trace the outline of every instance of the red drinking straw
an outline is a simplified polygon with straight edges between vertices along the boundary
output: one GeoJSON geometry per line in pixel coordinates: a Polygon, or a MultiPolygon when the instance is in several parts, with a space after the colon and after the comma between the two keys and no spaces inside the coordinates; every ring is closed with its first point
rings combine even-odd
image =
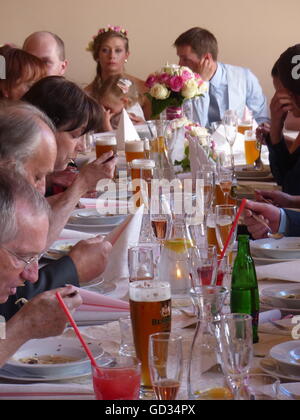
{"type": "Polygon", "coordinates": [[[225,243],[224,247],[221,253],[220,258],[218,262],[218,266],[219,266],[224,257],[225,254],[228,246],[230,242],[232,236],[237,224],[241,214],[243,211],[247,201],[246,199],[243,199],[240,206],[238,211],[236,215],[232,226],[228,236],[225,243]]]}
{"type": "Polygon", "coordinates": [[[59,292],[56,292],[56,298],[58,299],[59,303],[64,311],[77,336],[80,341],[90,360],[92,365],[95,367],[99,368],[88,346],[82,336],[70,312],[68,308],[62,298],[59,292]]]}

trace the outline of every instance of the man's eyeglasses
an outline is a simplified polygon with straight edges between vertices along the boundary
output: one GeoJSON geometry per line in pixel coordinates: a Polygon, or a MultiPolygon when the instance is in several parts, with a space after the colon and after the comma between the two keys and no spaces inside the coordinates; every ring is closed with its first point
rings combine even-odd
{"type": "Polygon", "coordinates": [[[27,258],[19,255],[2,245],[1,248],[5,249],[7,252],[13,256],[20,262],[20,261],[24,263],[24,268],[28,267],[32,264],[34,263],[38,263],[39,259],[42,257],[43,253],[35,256],[29,257],[27,258]]]}

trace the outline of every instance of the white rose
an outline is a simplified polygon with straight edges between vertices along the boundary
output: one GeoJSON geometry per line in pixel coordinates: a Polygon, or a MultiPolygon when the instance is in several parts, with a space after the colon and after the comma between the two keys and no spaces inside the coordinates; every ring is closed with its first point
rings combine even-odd
{"type": "Polygon", "coordinates": [[[191,79],[187,81],[186,81],[183,88],[181,92],[182,96],[187,99],[190,99],[194,97],[199,94],[198,91],[198,84],[196,80],[192,79],[191,79]]]}
{"type": "Polygon", "coordinates": [[[203,82],[198,88],[198,95],[202,95],[208,92],[208,86],[207,82],[203,82]]]}
{"type": "Polygon", "coordinates": [[[156,99],[161,100],[167,99],[169,97],[170,93],[170,92],[164,85],[157,83],[153,85],[153,86],[150,90],[150,95],[156,99]]]}

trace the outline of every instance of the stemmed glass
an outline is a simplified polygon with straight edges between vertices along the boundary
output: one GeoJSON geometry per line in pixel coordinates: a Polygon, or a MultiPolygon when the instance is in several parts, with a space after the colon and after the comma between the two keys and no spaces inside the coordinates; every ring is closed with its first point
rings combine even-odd
{"type": "Polygon", "coordinates": [[[230,386],[234,395],[234,400],[239,400],[241,397],[241,392],[244,386],[245,378],[249,371],[253,356],[252,316],[245,314],[226,314],[221,317],[221,321],[216,331],[219,345],[219,350],[221,361],[222,369],[228,380],[230,386]]]}
{"type": "Polygon", "coordinates": [[[234,163],[233,146],[235,142],[238,130],[238,118],[236,113],[232,110],[226,110],[224,114],[222,121],[225,131],[225,136],[230,148],[231,164],[232,170],[234,173],[234,163]]]}
{"type": "MultiPolygon", "coordinates": [[[[237,211],[237,207],[233,205],[217,205],[215,209],[216,213],[216,233],[218,244],[221,250],[223,250],[228,236],[232,227],[237,211]]],[[[232,250],[234,243],[236,239],[236,233],[237,229],[233,233],[230,241],[225,252],[225,256],[228,256],[232,250]]]]}
{"type": "Polygon", "coordinates": [[[221,169],[218,174],[220,187],[224,195],[225,203],[226,204],[228,204],[229,195],[231,191],[233,180],[233,173],[231,169],[227,168],[225,169],[221,169]]]}
{"type": "Polygon", "coordinates": [[[204,168],[206,169],[197,171],[196,178],[196,182],[200,182],[203,183],[203,194],[204,204],[203,209],[204,211],[203,218],[202,231],[204,237],[206,233],[206,231],[207,215],[211,207],[213,201],[215,188],[215,174],[213,170],[213,169],[204,168]]]}
{"type": "Polygon", "coordinates": [[[139,246],[135,246],[128,249],[128,256],[129,278],[129,282],[144,280],[153,280],[155,276],[155,270],[153,248],[141,245],[139,246]]]}
{"type": "Polygon", "coordinates": [[[149,367],[151,380],[154,391],[158,400],[176,400],[176,399],[181,382],[183,365],[182,337],[168,333],[161,332],[150,335],[149,340],[149,367]]]}

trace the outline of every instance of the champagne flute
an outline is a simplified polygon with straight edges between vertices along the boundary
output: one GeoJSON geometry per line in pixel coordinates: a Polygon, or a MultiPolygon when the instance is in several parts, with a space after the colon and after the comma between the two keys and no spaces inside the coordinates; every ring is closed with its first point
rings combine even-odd
{"type": "MultiPolygon", "coordinates": [[[[227,238],[229,234],[235,218],[237,211],[237,207],[233,205],[216,205],[216,225],[215,227],[216,231],[216,235],[219,247],[223,251],[227,238]]],[[[231,237],[231,239],[227,247],[224,257],[226,258],[227,264],[226,264],[229,271],[230,266],[229,262],[229,258],[232,251],[235,240],[236,240],[237,228],[236,228],[231,237]]]]}
{"type": "Polygon", "coordinates": [[[252,316],[245,314],[227,314],[221,316],[221,321],[216,330],[217,334],[222,369],[228,380],[230,386],[234,395],[234,400],[239,400],[241,396],[241,392],[244,386],[244,383],[246,376],[249,372],[253,357],[252,316]]]}
{"type": "Polygon", "coordinates": [[[226,110],[224,114],[222,121],[224,126],[225,132],[225,136],[230,148],[231,165],[233,173],[234,173],[234,163],[233,146],[235,142],[238,130],[238,118],[236,113],[232,110],[226,110]]]}
{"type": "Polygon", "coordinates": [[[149,336],[149,365],[151,381],[157,400],[176,400],[182,377],[183,363],[182,337],[169,333],[156,333],[149,336]]]}
{"type": "Polygon", "coordinates": [[[219,173],[219,181],[220,187],[224,195],[225,203],[226,204],[228,204],[229,195],[231,191],[233,179],[233,173],[231,169],[221,169],[219,173]]]}
{"type": "Polygon", "coordinates": [[[205,169],[206,170],[201,170],[197,171],[196,176],[196,182],[200,182],[203,183],[203,190],[204,206],[203,210],[204,210],[203,218],[202,231],[204,237],[206,234],[207,215],[211,207],[214,198],[215,182],[215,174],[213,170],[205,169]]]}

